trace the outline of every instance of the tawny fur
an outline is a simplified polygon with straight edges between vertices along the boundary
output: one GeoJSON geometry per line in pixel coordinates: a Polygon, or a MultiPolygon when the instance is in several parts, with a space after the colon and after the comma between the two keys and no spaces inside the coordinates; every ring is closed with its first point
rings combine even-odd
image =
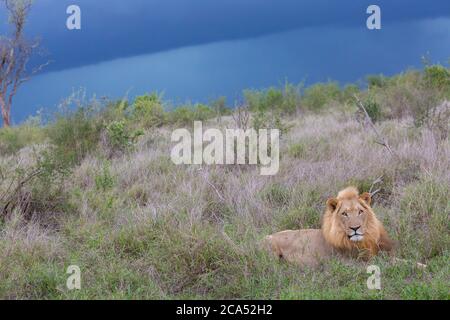
{"type": "Polygon", "coordinates": [[[292,263],[297,263],[310,266],[316,266],[324,257],[330,257],[333,253],[333,248],[327,244],[320,229],[306,229],[302,230],[286,230],[266,237],[264,242],[267,248],[276,256],[292,263]]]}
{"type": "Polygon", "coordinates": [[[356,252],[364,254],[368,258],[375,256],[381,250],[391,251],[392,247],[392,242],[389,238],[382,223],[378,220],[370,205],[371,199],[368,193],[360,195],[357,189],[353,187],[349,187],[339,192],[337,199],[328,199],[326,210],[323,218],[322,229],[322,233],[327,243],[340,251],[348,253],[356,252]],[[357,202],[364,208],[367,215],[365,221],[363,221],[366,230],[363,242],[353,242],[348,239],[347,235],[340,222],[338,212],[344,202],[357,202]]]}
{"type": "Polygon", "coordinates": [[[370,206],[371,198],[368,192],[360,195],[357,189],[352,186],[339,192],[338,197],[328,199],[321,229],[289,230],[276,233],[265,238],[264,242],[267,248],[277,256],[290,262],[308,266],[317,266],[321,261],[325,260],[335,254],[350,256],[361,256],[365,258],[370,258],[378,254],[380,250],[390,251],[392,247],[392,242],[389,238],[382,224],[377,218],[370,206]],[[350,240],[349,235],[352,225],[361,225],[361,229],[364,233],[363,240],[356,242],[350,240]]]}

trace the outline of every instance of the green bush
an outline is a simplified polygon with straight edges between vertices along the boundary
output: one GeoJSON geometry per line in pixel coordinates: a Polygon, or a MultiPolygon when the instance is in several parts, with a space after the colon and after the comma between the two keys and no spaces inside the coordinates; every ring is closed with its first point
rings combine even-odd
{"type": "Polygon", "coordinates": [[[353,104],[355,99],[354,96],[360,94],[361,91],[359,87],[358,86],[353,84],[348,84],[350,85],[346,85],[342,91],[341,96],[341,101],[346,104],[353,104]]]}
{"type": "Polygon", "coordinates": [[[106,130],[109,144],[112,149],[120,152],[124,152],[130,150],[134,145],[139,137],[145,133],[141,130],[137,130],[132,132],[126,127],[125,121],[114,121],[106,126],[106,130]]]}
{"type": "Polygon", "coordinates": [[[389,85],[389,78],[384,76],[385,75],[370,75],[366,77],[366,79],[368,86],[369,89],[382,88],[383,88],[389,85]]]}
{"type": "Polygon", "coordinates": [[[169,112],[168,116],[169,122],[174,124],[181,125],[192,125],[194,121],[205,121],[215,116],[214,111],[207,106],[202,104],[198,104],[194,106],[186,105],[188,106],[181,106],[174,109],[173,111],[169,112]]]}
{"type": "Polygon", "coordinates": [[[288,131],[288,127],[283,123],[281,116],[278,112],[273,112],[257,111],[252,118],[252,128],[257,131],[261,129],[276,129],[280,130],[280,134],[284,134],[288,131]]]}
{"type": "Polygon", "coordinates": [[[450,73],[449,69],[441,65],[433,65],[429,66],[426,66],[424,70],[424,78],[425,84],[429,87],[437,89],[447,94],[450,94],[450,73]]]}
{"type": "Polygon", "coordinates": [[[245,90],[244,95],[245,101],[248,106],[250,111],[263,113],[268,111],[269,109],[273,109],[277,108],[273,104],[277,98],[281,100],[281,92],[276,90],[275,88],[271,88],[267,90],[245,90]],[[272,100],[270,103],[268,97],[270,95],[272,96],[272,100]]]}
{"type": "Polygon", "coordinates": [[[338,101],[341,97],[341,93],[340,88],[337,82],[330,82],[326,83],[319,83],[311,86],[305,89],[303,98],[302,103],[308,110],[317,111],[321,110],[325,105],[333,101],[338,101]]]}
{"type": "Polygon", "coordinates": [[[279,129],[282,134],[287,132],[288,128],[284,124],[282,120],[283,115],[286,115],[294,112],[300,104],[300,94],[297,87],[295,87],[289,84],[286,84],[283,90],[272,88],[260,91],[252,90],[248,90],[244,91],[244,95],[246,104],[253,113],[251,120],[252,126],[255,130],[271,128],[272,129],[279,129]]]}
{"type": "Polygon", "coordinates": [[[373,122],[377,122],[381,120],[382,120],[382,112],[381,107],[373,97],[369,96],[364,102],[364,106],[369,116],[373,122]]]}
{"type": "Polygon", "coordinates": [[[101,116],[90,106],[86,107],[82,107],[75,111],[63,116],[58,114],[57,120],[47,128],[50,141],[54,146],[54,159],[58,161],[61,166],[71,166],[80,163],[82,159],[91,152],[96,149],[100,140],[100,134],[103,128],[101,116]]]}
{"type": "Polygon", "coordinates": [[[41,127],[37,126],[33,126],[25,124],[19,127],[15,127],[3,128],[0,129],[0,154],[6,154],[10,155],[15,153],[26,146],[45,142],[46,137],[45,130],[41,127]]]}
{"type": "Polygon", "coordinates": [[[282,89],[272,87],[266,90],[245,90],[244,95],[245,101],[249,108],[252,112],[261,113],[271,112],[279,115],[290,114],[294,113],[298,109],[301,104],[301,90],[303,85],[301,84],[297,86],[287,83],[282,89]]]}
{"type": "Polygon", "coordinates": [[[211,101],[210,105],[212,110],[215,112],[216,116],[229,115],[231,110],[226,106],[226,97],[223,97],[223,96],[211,101]]]}
{"type": "Polygon", "coordinates": [[[129,103],[126,99],[120,99],[122,100],[110,101],[106,103],[101,115],[105,123],[109,123],[113,121],[127,121],[130,117],[131,109],[129,103]]]}
{"type": "MultiPolygon", "coordinates": [[[[450,71],[441,65],[427,65],[423,71],[411,70],[392,77],[378,76],[371,76],[367,77],[370,96],[366,102],[367,107],[374,119],[381,117],[397,118],[402,118],[406,116],[412,116],[415,127],[420,127],[435,122],[436,110],[443,100],[450,97],[450,71]]],[[[439,117],[442,118],[441,112],[439,117]]]]}
{"type": "Polygon", "coordinates": [[[180,106],[175,109],[169,113],[168,117],[170,123],[181,125],[186,125],[191,124],[194,120],[194,114],[192,110],[192,108],[185,106],[180,106]]]}
{"type": "Polygon", "coordinates": [[[298,85],[294,85],[286,82],[284,87],[283,90],[283,100],[281,106],[281,112],[284,114],[292,114],[296,112],[301,106],[301,96],[303,88],[303,82],[298,85]]]}
{"type": "Polygon", "coordinates": [[[162,126],[165,122],[165,117],[166,117],[163,105],[162,104],[162,98],[160,94],[156,93],[152,93],[137,97],[134,102],[133,105],[134,108],[133,111],[134,120],[140,123],[145,127],[162,126]]]}
{"type": "Polygon", "coordinates": [[[7,185],[6,190],[0,187],[0,205],[2,209],[0,220],[7,218],[10,214],[17,213],[22,218],[27,221],[34,216],[45,217],[47,223],[54,223],[54,219],[62,213],[68,213],[72,212],[72,207],[68,201],[68,197],[64,187],[64,180],[68,171],[62,169],[55,162],[47,148],[32,155],[30,166],[23,167],[21,166],[9,172],[7,176],[3,176],[4,172],[0,170],[2,178],[7,178],[7,185]]]}
{"type": "Polygon", "coordinates": [[[283,102],[283,95],[282,91],[274,88],[269,88],[265,93],[263,102],[262,109],[266,111],[270,109],[275,110],[281,109],[283,102]]]}
{"type": "Polygon", "coordinates": [[[110,189],[114,186],[115,182],[115,180],[110,171],[108,162],[106,162],[103,166],[102,171],[98,174],[95,177],[95,182],[96,188],[97,190],[106,191],[110,189]]]}
{"type": "Polygon", "coordinates": [[[430,85],[430,80],[425,80],[425,77],[420,71],[413,70],[388,78],[387,83],[381,88],[375,87],[370,90],[370,95],[378,104],[383,106],[384,110],[380,110],[382,114],[386,114],[387,117],[399,119],[409,115],[413,118],[415,126],[420,127],[427,123],[436,108],[442,100],[442,95],[436,87],[430,85]]]}
{"type": "Polygon", "coordinates": [[[197,104],[194,108],[194,120],[197,121],[205,121],[213,117],[214,115],[214,111],[207,106],[202,104],[197,104]]]}

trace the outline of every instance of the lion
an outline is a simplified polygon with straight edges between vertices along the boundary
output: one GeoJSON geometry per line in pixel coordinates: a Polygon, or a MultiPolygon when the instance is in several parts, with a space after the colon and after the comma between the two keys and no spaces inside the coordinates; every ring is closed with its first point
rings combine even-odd
{"type": "Polygon", "coordinates": [[[361,257],[367,260],[376,255],[382,250],[392,252],[393,244],[381,222],[377,218],[371,207],[371,195],[367,193],[360,194],[356,187],[349,187],[339,192],[338,197],[328,199],[321,229],[286,230],[267,236],[264,241],[267,248],[276,256],[290,262],[312,267],[317,266],[322,261],[335,255],[342,255],[348,257],[361,257]]]}

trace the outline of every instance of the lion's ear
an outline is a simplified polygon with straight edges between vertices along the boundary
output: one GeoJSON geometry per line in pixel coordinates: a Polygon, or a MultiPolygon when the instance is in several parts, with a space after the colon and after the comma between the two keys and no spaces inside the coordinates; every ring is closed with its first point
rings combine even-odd
{"type": "Polygon", "coordinates": [[[335,198],[331,198],[329,199],[328,199],[326,204],[328,209],[333,212],[335,211],[338,204],[338,200],[335,198]]]}
{"type": "Polygon", "coordinates": [[[360,195],[360,199],[364,201],[367,205],[370,205],[371,203],[371,197],[370,193],[366,192],[360,195]]]}

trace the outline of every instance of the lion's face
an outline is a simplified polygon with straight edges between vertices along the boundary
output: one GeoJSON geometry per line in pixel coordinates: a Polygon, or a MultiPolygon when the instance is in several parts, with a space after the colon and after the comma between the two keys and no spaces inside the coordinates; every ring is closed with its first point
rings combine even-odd
{"type": "Polygon", "coordinates": [[[327,208],[323,219],[322,230],[323,235],[328,243],[334,247],[343,250],[364,249],[368,249],[371,255],[376,254],[380,249],[385,250],[390,250],[392,245],[390,240],[380,221],[378,220],[370,206],[371,202],[371,197],[369,193],[364,193],[360,195],[356,188],[350,187],[341,191],[336,198],[330,198],[327,202],[327,208]]]}
{"type": "Polygon", "coordinates": [[[344,230],[349,240],[355,242],[363,241],[366,230],[366,227],[369,214],[367,207],[365,207],[359,199],[354,199],[350,200],[345,200],[341,201],[340,205],[335,211],[336,219],[341,225],[341,229],[344,230]]]}

